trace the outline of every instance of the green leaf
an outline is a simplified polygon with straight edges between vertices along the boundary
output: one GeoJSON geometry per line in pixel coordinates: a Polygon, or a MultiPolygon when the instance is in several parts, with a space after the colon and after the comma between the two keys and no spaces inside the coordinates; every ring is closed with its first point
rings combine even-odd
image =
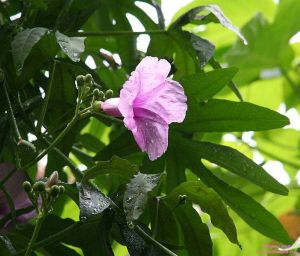
{"type": "Polygon", "coordinates": [[[181,79],[181,84],[183,85],[185,92],[190,99],[192,98],[198,101],[201,101],[209,99],[222,89],[225,85],[229,83],[237,72],[237,68],[231,67],[232,68],[227,68],[214,70],[206,73],[198,73],[181,79]]]}
{"type": "Polygon", "coordinates": [[[97,137],[93,135],[88,133],[83,133],[85,134],[80,135],[79,140],[83,147],[92,152],[97,152],[105,146],[103,142],[100,141],[97,137]]]}
{"type": "Polygon", "coordinates": [[[58,43],[63,51],[72,61],[76,62],[80,61],[80,55],[83,51],[84,52],[85,47],[84,44],[85,37],[69,37],[57,31],[56,31],[55,35],[58,43]]]}
{"type": "Polygon", "coordinates": [[[193,151],[198,157],[203,158],[224,168],[250,181],[268,191],[279,194],[284,195],[288,195],[288,189],[283,185],[276,180],[271,176],[259,165],[258,165],[250,159],[238,151],[230,147],[215,144],[208,142],[202,142],[190,141],[189,143],[190,149],[193,149],[193,151]]]}
{"type": "Polygon", "coordinates": [[[215,46],[209,41],[193,34],[189,35],[191,36],[190,40],[193,47],[196,52],[200,62],[200,66],[203,67],[206,65],[213,56],[215,52],[215,46]]]}
{"type": "Polygon", "coordinates": [[[89,184],[82,183],[80,189],[79,195],[80,211],[80,220],[85,221],[89,218],[99,214],[109,207],[110,203],[109,199],[100,191],[94,186],[93,186],[89,184]]]}
{"type": "Polygon", "coordinates": [[[26,29],[18,33],[14,38],[12,42],[12,53],[15,66],[18,75],[20,75],[22,71],[23,66],[26,59],[30,53],[35,44],[48,32],[48,29],[40,27],[35,27],[37,28],[26,29]]]}
{"type": "Polygon", "coordinates": [[[136,165],[131,164],[128,160],[123,159],[116,156],[113,156],[111,160],[109,161],[102,161],[96,162],[95,166],[91,168],[84,171],[84,174],[83,179],[92,179],[98,176],[99,175],[111,174],[121,176],[124,181],[125,182],[130,179],[133,175],[137,173],[138,169],[136,165]]]}
{"type": "Polygon", "coordinates": [[[189,181],[181,184],[172,191],[172,192],[166,197],[173,201],[178,201],[178,197],[181,195],[186,195],[188,200],[195,204],[198,204],[203,211],[209,214],[211,218],[212,224],[222,230],[226,235],[231,242],[236,244],[240,246],[237,237],[237,233],[236,228],[225,206],[220,198],[214,190],[205,187],[201,182],[197,181],[189,181]]]}
{"type": "Polygon", "coordinates": [[[186,25],[186,24],[195,22],[197,23],[218,22],[224,26],[225,27],[232,31],[243,40],[246,45],[247,41],[244,37],[240,32],[238,28],[234,26],[231,22],[223,13],[219,6],[215,5],[206,5],[204,6],[200,6],[192,9],[178,18],[173,24],[171,24],[170,28],[174,29],[175,27],[182,26],[186,25]],[[209,11],[211,14],[206,15],[202,16],[198,14],[203,11],[209,11]]]}
{"type": "Polygon", "coordinates": [[[212,243],[207,225],[203,223],[198,213],[193,209],[191,205],[181,205],[173,212],[181,225],[182,230],[184,236],[185,246],[190,256],[212,256],[212,243]]]}
{"type": "Polygon", "coordinates": [[[209,100],[206,104],[200,105],[189,105],[188,113],[184,122],[183,125],[177,125],[183,130],[189,132],[221,132],[244,131],[258,131],[279,128],[289,124],[288,118],[272,110],[249,103],[243,102],[235,102],[224,100],[209,100]]]}
{"type": "Polygon", "coordinates": [[[198,159],[193,147],[189,142],[189,141],[177,138],[177,145],[180,149],[182,161],[186,162],[187,167],[193,171],[206,185],[214,189],[227,204],[250,226],[262,234],[270,238],[289,245],[291,241],[288,234],[276,217],[248,195],[224,182],[211,173],[198,159]]]}
{"type": "Polygon", "coordinates": [[[135,175],[127,185],[126,190],[124,194],[123,205],[126,216],[127,222],[130,223],[137,220],[143,212],[147,202],[147,194],[154,189],[160,181],[162,174],[143,174],[139,172],[139,173],[135,175]]]}

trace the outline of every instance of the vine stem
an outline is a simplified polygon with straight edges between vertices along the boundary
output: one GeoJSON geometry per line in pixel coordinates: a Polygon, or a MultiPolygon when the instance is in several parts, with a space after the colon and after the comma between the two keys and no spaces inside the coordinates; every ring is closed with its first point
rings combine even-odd
{"type": "Polygon", "coordinates": [[[65,33],[69,36],[84,37],[88,37],[115,36],[130,35],[135,36],[133,35],[150,34],[164,34],[168,32],[165,30],[147,30],[145,31],[110,31],[92,32],[73,32],[65,33]]]}
{"type": "Polygon", "coordinates": [[[45,216],[43,213],[38,219],[36,224],[30,241],[28,245],[27,249],[25,253],[25,256],[30,256],[32,252],[34,244],[37,238],[43,222],[45,218],[45,216]]]}
{"type": "Polygon", "coordinates": [[[173,256],[177,256],[177,254],[176,254],[170,250],[154,239],[145,232],[140,226],[136,225],[134,229],[140,236],[153,245],[159,248],[163,251],[168,255],[173,256]]]}

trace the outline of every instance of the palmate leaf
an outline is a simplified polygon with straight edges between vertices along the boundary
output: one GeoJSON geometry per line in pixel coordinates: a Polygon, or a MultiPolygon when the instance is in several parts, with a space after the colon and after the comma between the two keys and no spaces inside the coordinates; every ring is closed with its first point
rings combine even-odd
{"type": "Polygon", "coordinates": [[[47,28],[39,27],[34,27],[36,28],[26,29],[18,33],[14,38],[12,42],[12,53],[16,70],[18,75],[20,75],[22,71],[23,66],[26,59],[30,53],[35,44],[46,34],[48,30],[47,28]]]}
{"type": "Polygon", "coordinates": [[[203,223],[198,213],[193,209],[192,205],[188,204],[189,205],[182,205],[177,208],[174,213],[180,224],[182,229],[184,238],[185,246],[190,256],[212,256],[212,243],[209,231],[207,225],[203,223]]]}
{"type": "Polygon", "coordinates": [[[183,124],[178,126],[182,130],[189,132],[221,132],[244,131],[258,131],[279,128],[289,124],[288,118],[272,110],[249,103],[243,102],[236,102],[225,100],[217,100],[213,99],[202,105],[193,104],[193,102],[189,105],[186,118],[183,124]]]}
{"type": "MultiPolygon", "coordinates": [[[[258,165],[250,159],[238,151],[233,148],[208,142],[189,141],[188,143],[190,148],[193,152],[196,157],[205,159],[220,166],[225,168],[230,171],[248,180],[266,190],[275,193],[283,195],[288,195],[288,189],[283,185],[276,180],[269,174],[259,165],[258,165]]],[[[188,142],[181,141],[183,144],[188,142]]]]}
{"type": "Polygon", "coordinates": [[[176,141],[178,146],[181,150],[181,159],[185,162],[187,167],[191,170],[208,186],[214,189],[227,204],[250,226],[262,234],[268,237],[283,243],[288,244],[291,242],[287,233],[279,221],[275,218],[276,217],[253,199],[241,191],[229,185],[218,178],[209,171],[200,161],[193,147],[189,141],[184,142],[177,137],[176,141]]]}
{"type": "Polygon", "coordinates": [[[57,40],[57,42],[62,50],[72,61],[76,62],[80,61],[80,55],[85,49],[84,43],[85,37],[69,37],[57,31],[56,31],[55,35],[57,40]]]}
{"type": "Polygon", "coordinates": [[[147,202],[147,194],[155,188],[159,182],[161,178],[162,174],[144,174],[139,172],[139,173],[135,175],[127,185],[126,190],[124,194],[123,205],[126,216],[127,222],[130,223],[138,219],[143,212],[147,202]]]}
{"type": "Polygon", "coordinates": [[[181,184],[172,191],[167,197],[169,199],[176,202],[180,195],[187,195],[187,201],[191,201],[191,202],[200,206],[201,210],[209,214],[211,218],[213,225],[217,227],[223,231],[231,242],[239,245],[237,237],[237,232],[233,221],[229,215],[227,210],[225,206],[220,198],[215,191],[211,189],[204,186],[201,182],[197,181],[189,181],[181,184]]]}
{"type": "Polygon", "coordinates": [[[190,76],[184,77],[180,81],[184,88],[185,92],[189,99],[194,99],[200,101],[207,100],[213,96],[229,83],[237,72],[237,68],[231,67],[232,68],[227,68],[214,70],[206,73],[197,73],[190,76]]]}

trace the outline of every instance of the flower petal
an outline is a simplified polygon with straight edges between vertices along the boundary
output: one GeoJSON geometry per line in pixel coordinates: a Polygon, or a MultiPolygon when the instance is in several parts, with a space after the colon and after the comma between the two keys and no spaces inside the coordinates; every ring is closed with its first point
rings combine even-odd
{"type": "Polygon", "coordinates": [[[170,79],[167,79],[163,84],[149,92],[141,97],[138,97],[135,102],[135,107],[137,107],[149,110],[152,112],[157,114],[169,124],[173,122],[177,122],[179,123],[183,121],[185,117],[187,108],[187,98],[184,93],[183,87],[177,82],[170,79]]]}
{"type": "Polygon", "coordinates": [[[160,60],[156,57],[145,57],[138,65],[135,72],[140,74],[139,75],[140,81],[139,91],[138,95],[143,95],[147,93],[164,82],[168,75],[170,71],[171,67],[170,63],[167,60],[161,59],[160,60]]]}
{"type": "Polygon", "coordinates": [[[146,110],[142,109],[135,109],[135,115],[134,122],[135,120],[136,129],[132,130],[135,139],[142,151],[147,152],[150,160],[154,160],[161,156],[166,150],[168,145],[168,124],[162,120],[159,116],[146,110]]]}

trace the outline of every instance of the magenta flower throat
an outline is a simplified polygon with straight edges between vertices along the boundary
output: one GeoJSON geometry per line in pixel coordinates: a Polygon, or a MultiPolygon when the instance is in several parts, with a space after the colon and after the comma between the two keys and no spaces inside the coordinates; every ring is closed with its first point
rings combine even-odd
{"type": "Polygon", "coordinates": [[[150,160],[154,160],[161,156],[166,150],[168,146],[168,125],[173,122],[182,123],[186,114],[187,107],[186,103],[187,99],[184,93],[183,87],[177,82],[171,79],[167,78],[171,68],[170,63],[163,59],[159,59],[155,57],[145,57],[138,65],[121,89],[119,98],[112,98],[107,100],[101,104],[101,109],[110,115],[123,117],[124,125],[132,132],[136,142],[143,152],[147,152],[150,160]]]}

